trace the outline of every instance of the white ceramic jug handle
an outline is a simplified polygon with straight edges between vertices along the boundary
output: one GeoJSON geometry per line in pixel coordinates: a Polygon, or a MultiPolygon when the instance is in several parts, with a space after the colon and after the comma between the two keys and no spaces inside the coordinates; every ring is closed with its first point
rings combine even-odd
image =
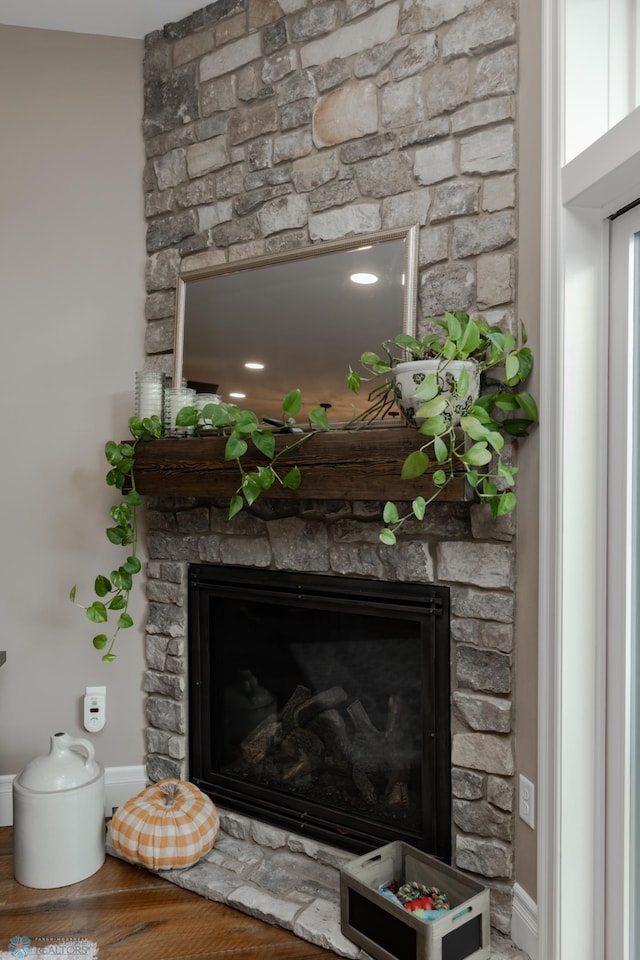
{"type": "Polygon", "coordinates": [[[86,752],[86,755],[84,763],[85,767],[89,766],[93,762],[95,755],[93,744],[86,739],[78,738],[70,741],[68,745],[71,750],[77,753],[81,753],[86,752]]]}

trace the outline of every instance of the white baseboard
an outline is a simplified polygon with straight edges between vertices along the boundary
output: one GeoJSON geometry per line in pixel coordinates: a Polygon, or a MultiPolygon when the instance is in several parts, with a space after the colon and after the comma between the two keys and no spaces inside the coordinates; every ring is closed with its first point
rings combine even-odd
{"type": "Polygon", "coordinates": [[[12,782],[15,775],[2,775],[0,778],[0,826],[11,826],[13,822],[12,793],[12,782]]]}
{"type": "Polygon", "coordinates": [[[538,960],[537,904],[518,883],[514,883],[511,930],[511,938],[516,945],[527,953],[532,960],[538,960]]]}
{"type": "MultiPolygon", "coordinates": [[[[144,789],[148,782],[144,765],[138,766],[125,766],[105,768],[105,816],[111,816],[113,809],[119,806],[128,799],[144,789]]],[[[0,826],[11,826],[13,822],[12,787],[14,775],[1,775],[0,780],[0,826]]]]}
{"type": "Polygon", "coordinates": [[[139,766],[131,766],[111,767],[105,769],[105,814],[110,817],[114,809],[144,789],[148,784],[146,768],[143,764],[139,766]]]}

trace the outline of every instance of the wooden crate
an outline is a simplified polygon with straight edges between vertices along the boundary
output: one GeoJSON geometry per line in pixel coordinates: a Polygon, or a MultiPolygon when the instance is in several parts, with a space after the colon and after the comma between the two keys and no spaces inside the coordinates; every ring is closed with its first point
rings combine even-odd
{"type": "Polygon", "coordinates": [[[400,841],[396,841],[347,863],[341,870],[341,929],[344,936],[360,946],[377,960],[490,960],[489,890],[453,868],[400,841]],[[379,887],[393,879],[401,883],[413,881],[429,886],[436,886],[447,894],[452,909],[444,916],[429,922],[418,919],[379,892],[379,887]]]}

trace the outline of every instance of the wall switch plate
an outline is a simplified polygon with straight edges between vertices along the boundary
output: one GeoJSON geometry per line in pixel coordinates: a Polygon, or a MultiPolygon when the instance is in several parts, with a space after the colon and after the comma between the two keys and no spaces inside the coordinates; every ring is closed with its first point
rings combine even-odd
{"type": "Polygon", "coordinates": [[[532,782],[522,775],[519,776],[519,816],[533,829],[535,829],[535,788],[532,782]]]}
{"type": "Polygon", "coordinates": [[[106,686],[86,686],[84,701],[84,726],[87,731],[92,732],[98,732],[103,729],[106,721],[106,686]]]}

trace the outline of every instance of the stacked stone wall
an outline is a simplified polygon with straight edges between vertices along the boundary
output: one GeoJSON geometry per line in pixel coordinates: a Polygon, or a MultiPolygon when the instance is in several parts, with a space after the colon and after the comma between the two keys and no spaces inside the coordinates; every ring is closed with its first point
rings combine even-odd
{"type": "Polygon", "coordinates": [[[188,775],[187,740],[187,569],[189,563],[213,563],[447,585],[451,590],[452,708],[452,794],[454,863],[459,867],[479,875],[492,885],[492,924],[505,933],[509,929],[513,852],[514,761],[512,723],[512,669],[514,594],[514,533],[512,519],[489,520],[483,507],[473,504],[442,504],[433,507],[426,522],[414,525],[393,549],[380,544],[377,536],[381,521],[381,505],[369,503],[257,501],[251,513],[245,511],[228,522],[226,502],[168,498],[153,499],[148,514],[148,601],[145,681],[147,722],[148,772],[151,780],[188,775]]]}
{"type": "MultiPolygon", "coordinates": [[[[172,373],[176,279],[180,270],[226,263],[381,229],[419,223],[419,319],[441,314],[446,309],[464,309],[515,329],[516,209],[517,0],[219,0],[146,38],[144,131],[147,155],[144,180],[148,251],[146,317],[147,367],[172,373]]],[[[212,562],[446,584],[452,588],[452,774],[454,863],[485,878],[492,886],[492,922],[508,931],[513,863],[514,756],[512,722],[515,527],[512,518],[495,523],[476,504],[438,505],[424,524],[407,525],[397,548],[379,544],[380,504],[268,502],[227,522],[226,507],[214,502],[160,498],[149,512],[148,551],[147,700],[149,771],[151,778],[186,775],[186,569],[188,562],[212,562]]]]}

